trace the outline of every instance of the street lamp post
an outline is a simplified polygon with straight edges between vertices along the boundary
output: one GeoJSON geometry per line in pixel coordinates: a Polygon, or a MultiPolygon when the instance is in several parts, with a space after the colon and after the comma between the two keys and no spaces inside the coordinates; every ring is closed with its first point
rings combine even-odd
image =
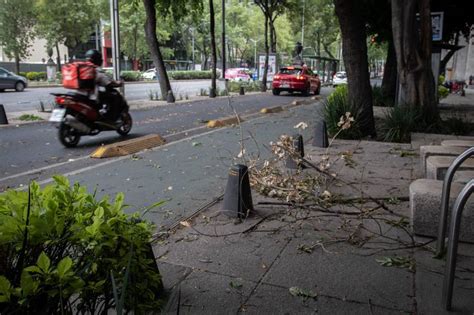
{"type": "Polygon", "coordinates": [[[256,69],[258,69],[257,64],[257,44],[261,39],[256,40],[252,39],[250,39],[254,44],[255,48],[254,53],[254,65],[256,69]]]}

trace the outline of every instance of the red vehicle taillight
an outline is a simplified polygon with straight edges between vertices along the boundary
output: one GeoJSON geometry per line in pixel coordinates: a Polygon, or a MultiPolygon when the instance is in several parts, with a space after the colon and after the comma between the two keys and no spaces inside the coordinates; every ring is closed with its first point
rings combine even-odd
{"type": "Polygon", "coordinates": [[[303,76],[297,76],[296,79],[299,80],[305,80],[305,77],[303,76]]]}
{"type": "Polygon", "coordinates": [[[280,76],[279,75],[275,75],[274,78],[274,80],[279,80],[280,78],[280,76]]]}
{"type": "Polygon", "coordinates": [[[60,96],[56,96],[55,101],[57,104],[62,105],[63,105],[66,99],[65,98],[65,97],[60,96]]]}

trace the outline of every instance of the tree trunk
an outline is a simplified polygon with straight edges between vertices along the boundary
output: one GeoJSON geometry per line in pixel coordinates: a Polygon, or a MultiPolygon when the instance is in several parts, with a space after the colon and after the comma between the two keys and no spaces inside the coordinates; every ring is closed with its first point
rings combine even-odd
{"type": "Polygon", "coordinates": [[[214,7],[213,0],[209,0],[210,16],[210,25],[211,47],[211,61],[212,65],[211,82],[211,86],[210,97],[212,98],[216,97],[216,90],[217,88],[216,83],[217,75],[216,70],[217,56],[216,47],[215,32],[215,28],[214,7]]]}
{"type": "Polygon", "coordinates": [[[20,71],[20,58],[18,53],[15,53],[15,70],[17,75],[19,75],[20,71]]]}
{"type": "Polygon", "coordinates": [[[266,92],[267,88],[267,76],[268,72],[269,54],[268,32],[268,16],[269,15],[265,14],[265,22],[264,33],[265,53],[265,57],[264,68],[262,77],[261,88],[260,87],[261,92],[266,92]]]}
{"type": "Polygon", "coordinates": [[[60,73],[61,69],[61,60],[59,48],[59,43],[57,42],[56,41],[55,45],[57,56],[56,61],[57,59],[57,69],[60,73]]]}
{"type": "Polygon", "coordinates": [[[269,19],[270,37],[270,50],[272,53],[276,53],[277,49],[276,47],[277,43],[276,32],[274,24],[274,19],[275,21],[276,17],[272,18],[270,15],[269,19]]]}
{"type": "Polygon", "coordinates": [[[156,34],[156,17],[155,0],[143,0],[146,16],[145,29],[146,39],[150,52],[154,64],[155,64],[158,74],[160,87],[162,98],[166,98],[170,102],[174,102],[174,97],[169,80],[160,49],[156,34]],[[166,97],[169,95],[171,97],[166,97]]]}
{"type": "MultiPolygon", "coordinates": [[[[456,52],[457,51],[463,47],[457,47],[455,48],[449,50],[449,51],[443,59],[441,60],[440,65],[439,71],[440,71],[438,75],[442,73],[445,73],[446,69],[446,66],[449,61],[456,52]]],[[[458,32],[455,36],[454,43],[455,46],[457,46],[459,42],[459,34],[458,32]]]]}
{"type": "Polygon", "coordinates": [[[341,31],[343,48],[343,57],[348,79],[348,99],[351,101],[356,113],[352,113],[356,118],[363,136],[376,136],[372,104],[372,93],[368,71],[367,48],[366,41],[365,24],[360,11],[361,7],[357,0],[335,0],[335,9],[339,22],[341,31]]]}
{"type": "Polygon", "coordinates": [[[382,82],[382,93],[383,97],[390,100],[395,103],[396,92],[397,78],[397,63],[394,45],[392,41],[388,41],[388,48],[386,60],[382,82]]]}
{"type": "Polygon", "coordinates": [[[420,106],[426,123],[431,123],[437,120],[439,116],[436,105],[434,80],[431,65],[431,31],[430,0],[419,0],[420,22],[420,31],[416,27],[416,2],[409,0],[391,0],[392,12],[392,25],[394,45],[397,56],[397,63],[399,83],[399,90],[398,103],[413,106],[420,106]]]}

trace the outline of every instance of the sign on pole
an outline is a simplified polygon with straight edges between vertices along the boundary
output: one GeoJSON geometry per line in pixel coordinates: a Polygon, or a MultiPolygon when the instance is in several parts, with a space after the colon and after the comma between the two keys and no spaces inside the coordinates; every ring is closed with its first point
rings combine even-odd
{"type": "MultiPolygon", "coordinates": [[[[267,76],[267,81],[273,81],[273,77],[276,73],[277,68],[276,63],[276,55],[274,54],[270,54],[269,57],[268,67],[267,76]]],[[[260,53],[259,57],[259,61],[258,76],[259,80],[263,79],[264,70],[265,66],[265,55],[260,53]]]]}

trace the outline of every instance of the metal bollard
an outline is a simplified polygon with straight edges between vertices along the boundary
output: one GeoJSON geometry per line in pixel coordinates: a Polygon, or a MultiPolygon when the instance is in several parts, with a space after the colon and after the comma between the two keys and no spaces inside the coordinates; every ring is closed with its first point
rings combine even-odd
{"type": "Polygon", "coordinates": [[[239,93],[239,95],[245,95],[245,91],[244,86],[240,86],[239,93]]]}
{"type": "Polygon", "coordinates": [[[474,179],[468,182],[464,187],[457,198],[453,209],[450,227],[448,243],[448,250],[446,263],[446,267],[443,285],[442,302],[446,310],[451,310],[452,302],[454,280],[456,264],[458,243],[462,212],[467,201],[470,196],[474,191],[474,179]]]}
{"type": "Polygon", "coordinates": [[[0,124],[8,125],[8,121],[5,111],[4,107],[1,103],[0,106],[0,124]]]}
{"type": "Polygon", "coordinates": [[[312,145],[316,147],[327,148],[329,145],[328,139],[326,122],[323,120],[321,120],[316,123],[315,128],[312,145]]]}
{"type": "Polygon", "coordinates": [[[248,170],[247,166],[239,164],[232,167],[229,171],[228,179],[225,191],[222,210],[221,211],[229,217],[246,218],[254,209],[252,200],[248,170]]]}
{"type": "MultiPolygon", "coordinates": [[[[299,158],[303,158],[304,156],[304,146],[303,139],[302,135],[298,134],[297,134],[292,137],[293,139],[293,147],[296,154],[297,154],[299,158]]],[[[304,165],[296,161],[295,161],[294,157],[290,156],[288,156],[288,157],[285,164],[287,168],[292,169],[301,169],[305,168],[304,165]]]]}
{"type": "Polygon", "coordinates": [[[436,251],[436,255],[441,256],[445,248],[446,226],[448,213],[449,203],[449,199],[452,181],[456,171],[463,162],[469,157],[474,155],[474,146],[465,151],[455,159],[448,169],[445,176],[443,183],[442,193],[441,200],[441,208],[439,222],[438,234],[436,251]]]}

